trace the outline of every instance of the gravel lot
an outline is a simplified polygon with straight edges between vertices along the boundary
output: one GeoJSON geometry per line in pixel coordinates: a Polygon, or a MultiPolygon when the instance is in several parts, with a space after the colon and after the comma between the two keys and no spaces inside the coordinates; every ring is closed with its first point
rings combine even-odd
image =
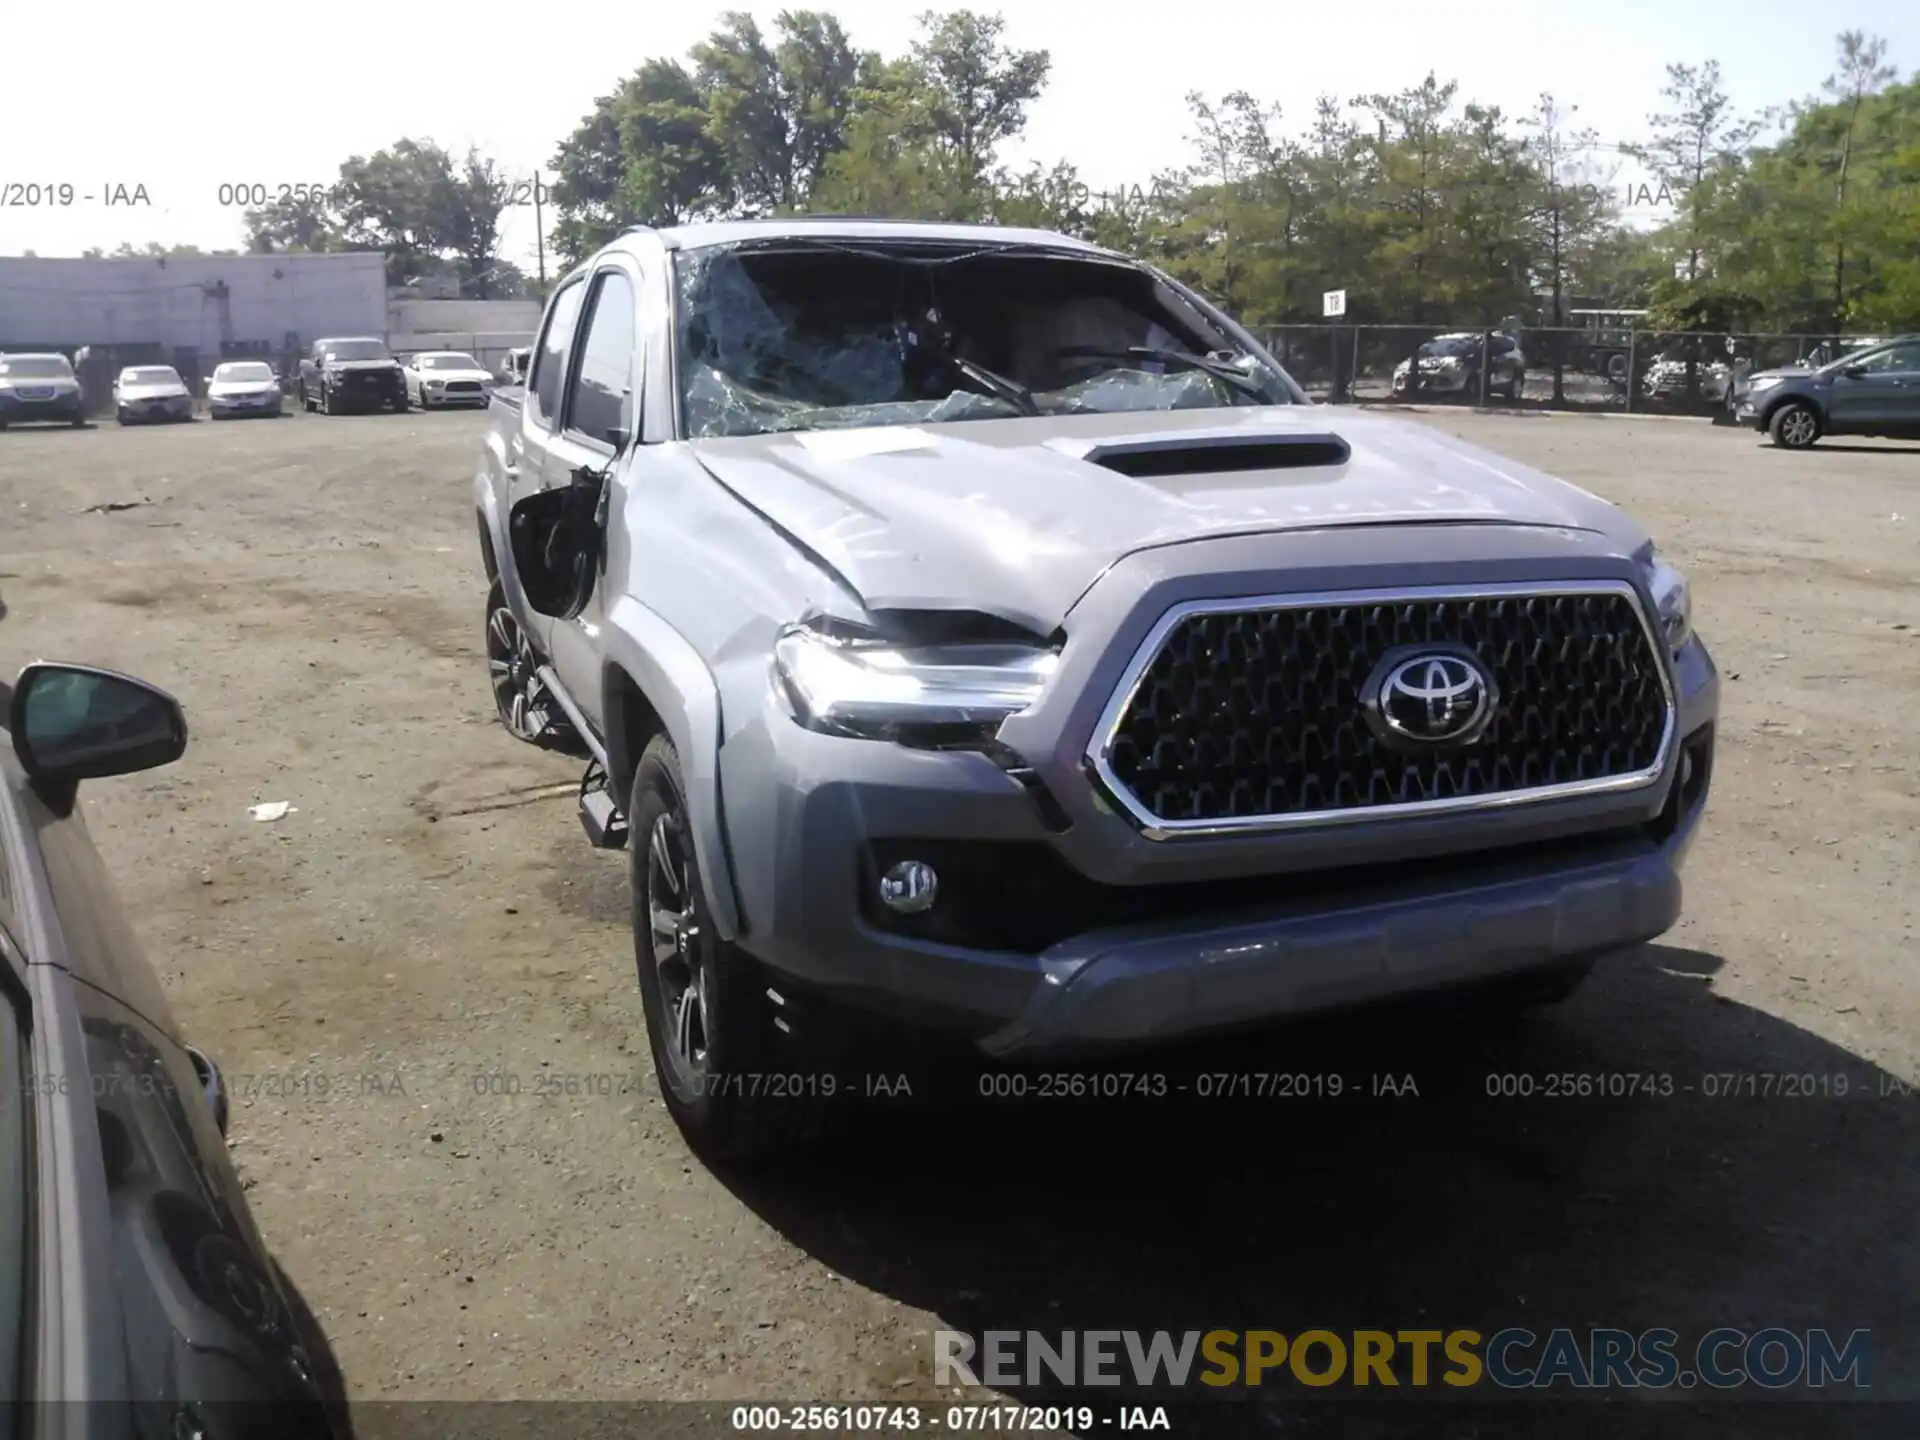
{"type": "MultiPolygon", "coordinates": [[[[1059,1328],[1669,1326],[1690,1337],[1718,1325],[1873,1330],[1877,1390],[1919,1397],[1920,1179],[1920,1040],[1920,449],[1861,442],[1791,455],[1701,422],[1454,413],[1427,422],[1575,480],[1637,512],[1694,579],[1696,615],[1727,680],[1712,812],[1690,863],[1687,918],[1663,943],[1609,963],[1573,1001],[1509,1030],[1463,1026],[1268,1041],[1254,1063],[1344,1075],[1339,1101],[1002,1103],[890,1117],[761,1177],[719,1176],[691,1160],[653,1090],[626,927],[623,859],[588,849],[572,812],[578,764],[515,744],[493,720],[480,649],[483,591],[468,493],[483,417],[422,414],[0,434],[0,666],[56,656],[122,667],[174,689],[194,726],[191,751],[175,768],[88,786],[92,826],[189,1033],[220,1058],[238,1095],[235,1152],[268,1239],[331,1333],[354,1395],[370,1398],[932,1399],[931,1330],[1059,1328]],[[1515,1100],[1487,1095],[1489,1073],[1671,1074],[1672,1098],[1515,1100]],[[1374,1072],[1413,1076],[1419,1096],[1355,1098],[1374,1072]],[[250,822],[247,806],[280,799],[297,808],[279,823],[250,822]],[[1708,1098],[1709,1076],[1742,1076],[1737,1097],[1708,1098]]],[[[1797,1407],[1787,1434],[1861,1434],[1863,1409],[1797,1407]]],[[[1359,1433],[1293,1388],[1275,1407],[1359,1433]]],[[[1688,1433],[1717,1433],[1725,1411],[1687,1403],[1688,1433]]]]}

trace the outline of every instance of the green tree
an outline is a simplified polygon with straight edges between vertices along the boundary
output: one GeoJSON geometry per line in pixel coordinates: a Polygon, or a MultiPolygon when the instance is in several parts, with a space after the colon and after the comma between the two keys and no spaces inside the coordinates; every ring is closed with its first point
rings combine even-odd
{"type": "Polygon", "coordinates": [[[720,213],[724,208],[725,158],[709,130],[705,99],[690,70],[674,60],[649,59],[612,94],[598,98],[592,111],[556,150],[553,243],[563,261],[573,264],[631,225],[669,226],[720,213]]]}
{"type": "Polygon", "coordinates": [[[838,20],[822,11],[783,11],[775,18],[776,41],[770,42],[750,14],[729,11],[709,38],[692,48],[693,74],[706,116],[706,131],[722,156],[727,207],[734,212],[756,216],[802,207],[828,158],[843,146],[853,95],[875,61],[853,48],[838,20]]]}
{"type": "Polygon", "coordinates": [[[1002,42],[1005,26],[1003,17],[961,9],[943,13],[925,12],[918,18],[924,34],[912,45],[910,61],[923,96],[922,118],[934,147],[948,163],[957,193],[986,209],[997,148],[1023,131],[1028,107],[1044,88],[1052,63],[1046,50],[1016,51],[1002,42]]]}
{"type": "Polygon", "coordinates": [[[1680,214],[1679,236],[1684,246],[1684,280],[1691,285],[1701,279],[1702,208],[1712,202],[1709,182],[1723,181],[1737,171],[1760,128],[1760,120],[1739,115],[1723,87],[1718,61],[1708,61],[1698,66],[1676,63],[1667,65],[1667,82],[1659,92],[1670,108],[1648,116],[1651,138],[1622,148],[1650,168],[1665,188],[1676,195],[1680,214]]]}

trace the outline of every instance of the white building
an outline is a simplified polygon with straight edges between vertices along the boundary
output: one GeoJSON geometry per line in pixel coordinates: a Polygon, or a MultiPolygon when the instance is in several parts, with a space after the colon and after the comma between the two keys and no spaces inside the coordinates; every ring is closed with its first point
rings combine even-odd
{"type": "Polygon", "coordinates": [[[294,337],[301,344],[326,335],[383,335],[387,327],[387,290],[383,255],[375,251],[335,254],[208,256],[115,259],[0,257],[0,349],[160,346],[175,363],[189,351],[209,366],[235,346],[258,346],[280,354],[294,337]]]}

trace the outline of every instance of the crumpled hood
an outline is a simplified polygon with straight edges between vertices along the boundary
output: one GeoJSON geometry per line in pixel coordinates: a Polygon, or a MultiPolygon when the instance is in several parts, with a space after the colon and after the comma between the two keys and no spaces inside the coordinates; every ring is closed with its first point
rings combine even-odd
{"type": "Polygon", "coordinates": [[[124,383],[118,388],[121,398],[129,400],[145,400],[190,398],[190,393],[184,384],[175,382],[124,383]]]}
{"type": "Polygon", "coordinates": [[[1637,549],[1646,534],[1616,507],[1578,488],[1417,424],[1330,407],[1301,406],[996,420],[697,440],[689,448],[718,481],[837,571],[872,609],[978,609],[1048,634],[1107,567],[1134,551],[1203,538],[1348,525],[1481,522],[1602,531],[1637,549]],[[1250,441],[1332,434],[1352,447],[1346,464],[1134,479],[1079,457],[1089,446],[1105,442],[1214,437],[1250,441]]]}

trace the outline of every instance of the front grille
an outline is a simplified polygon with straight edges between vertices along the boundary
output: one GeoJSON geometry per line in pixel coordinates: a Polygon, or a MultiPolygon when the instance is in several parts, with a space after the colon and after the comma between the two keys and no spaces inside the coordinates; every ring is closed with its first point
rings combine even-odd
{"type": "Polygon", "coordinates": [[[460,382],[449,382],[446,386],[446,390],[450,393],[456,393],[474,395],[480,393],[482,386],[477,382],[464,381],[460,382]]]}
{"type": "Polygon", "coordinates": [[[1674,714],[1665,671],[1636,597],[1627,585],[1587,584],[1577,587],[1500,587],[1470,594],[1417,591],[1188,606],[1174,610],[1156,629],[1104,721],[1094,767],[1112,792],[1149,830],[1233,829],[1471,805],[1492,797],[1549,795],[1650,781],[1662,762],[1674,714]],[[1471,745],[1410,751],[1385,744],[1366,720],[1362,689],[1388,651],[1423,644],[1471,649],[1495,681],[1499,704],[1485,729],[1471,745]]]}

